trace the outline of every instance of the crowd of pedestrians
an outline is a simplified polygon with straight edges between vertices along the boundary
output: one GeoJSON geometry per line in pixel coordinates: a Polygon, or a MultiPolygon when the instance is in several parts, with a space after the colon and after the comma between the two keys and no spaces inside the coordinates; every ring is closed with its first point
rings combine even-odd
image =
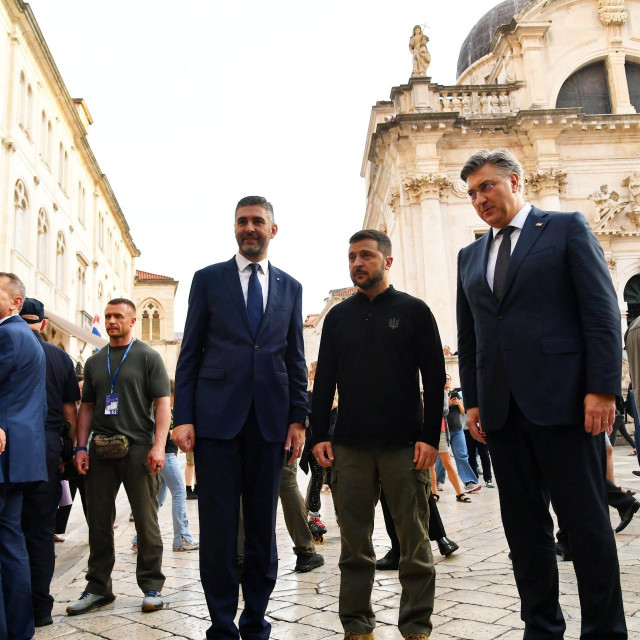
{"type": "MultiPolygon", "coordinates": [[[[172,493],[173,551],[200,551],[200,574],[211,622],[206,639],[268,640],[271,627],[264,614],[277,579],[276,512],[279,499],[296,556],[295,572],[311,571],[325,564],[315,545],[327,532],[321,515],[321,490],[328,484],[341,537],[339,615],[346,640],[373,640],[376,621],[371,596],[375,570],[398,570],[401,587],[398,627],[405,639],[426,640],[432,633],[436,572],[430,541],[447,557],[460,549],[448,536],[436,505],[449,479],[457,502],[465,504],[482,489],[478,457],[485,488],[499,487],[501,513],[520,596],[525,638],[563,638],[565,625],[560,607],[556,553],[575,564],[582,615],[582,639],[627,639],[615,543],[607,506],[618,509],[622,531],[640,508],[632,493],[615,482],[608,434],[618,431],[627,439],[622,398],[620,314],[602,250],[582,215],[543,211],[524,202],[521,165],[510,151],[499,149],[475,153],[461,169],[471,203],[491,231],[459,253],[457,303],[460,386],[454,388],[444,360],[454,355],[441,343],[436,320],[425,302],[391,286],[392,242],[384,232],[365,228],[348,240],[348,269],[357,292],[325,315],[317,363],[306,371],[302,334],[302,286],[268,261],[268,247],[279,231],[272,205],[262,196],[248,196],[237,203],[234,220],[238,254],[195,273],[174,385],[156,351],[133,335],[137,308],[126,297],[110,300],[104,312],[108,343],[86,361],[81,391],[71,358],[42,339],[47,312],[13,273],[0,272],[0,638],[23,640],[33,637],[35,627],[52,624],[50,585],[55,565],[54,540],[63,540],[70,507],[61,507],[61,478],[66,478],[71,496],[80,491],[89,531],[89,556],[85,590],[65,611],[76,616],[113,602],[115,501],[119,488],[124,485],[137,534],[132,542],[143,613],[162,610],[164,579],[158,509],[172,493]],[[377,560],[372,540],[374,515],[380,500],[392,549],[377,560]],[[198,500],[200,541],[191,535],[186,508],[186,499],[198,500]],[[297,460],[310,478],[304,499],[297,482],[297,460]],[[555,543],[550,504],[557,514],[559,529],[555,543]],[[187,453],[185,477],[178,459],[178,449],[187,453]],[[244,595],[244,610],[237,618],[239,587],[244,595]]],[[[626,336],[632,379],[640,378],[640,321],[635,321],[626,336]]],[[[629,396],[638,436],[637,409],[631,390],[629,396]]]]}

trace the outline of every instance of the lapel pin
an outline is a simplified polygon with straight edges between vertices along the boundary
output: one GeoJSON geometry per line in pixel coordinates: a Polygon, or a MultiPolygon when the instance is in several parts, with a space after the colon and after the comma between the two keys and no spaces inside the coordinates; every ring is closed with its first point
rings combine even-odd
{"type": "Polygon", "coordinates": [[[542,222],[538,222],[534,225],[537,227],[542,227],[543,225],[543,223],[542,222]]]}
{"type": "Polygon", "coordinates": [[[276,277],[276,280],[279,281],[280,281],[280,277],[276,277]]]}

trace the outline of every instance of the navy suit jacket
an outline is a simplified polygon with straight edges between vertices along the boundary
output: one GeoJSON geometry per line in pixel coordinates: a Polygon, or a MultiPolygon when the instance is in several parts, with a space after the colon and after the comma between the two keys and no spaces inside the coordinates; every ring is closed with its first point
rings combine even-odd
{"type": "Polygon", "coordinates": [[[212,265],[195,273],[191,289],[183,342],[177,365],[174,406],[174,425],[193,423],[198,437],[230,439],[236,436],[244,426],[253,401],[260,430],[266,441],[274,443],[285,441],[289,423],[303,422],[307,414],[307,381],[302,332],[302,287],[297,281],[270,264],[268,298],[265,312],[256,339],[252,336],[235,257],[228,261],[212,265]]]}
{"type": "Polygon", "coordinates": [[[46,368],[44,352],[34,333],[23,319],[15,315],[0,323],[0,426],[6,433],[6,449],[0,456],[0,484],[41,481],[47,479],[44,426],[47,413],[45,376],[46,368]]]}
{"type": "Polygon", "coordinates": [[[500,305],[486,281],[487,260],[492,239],[491,231],[459,252],[458,261],[457,307],[459,364],[465,407],[479,407],[483,429],[488,432],[502,428],[507,417],[511,394],[526,418],[536,425],[582,424],[584,420],[583,400],[587,393],[621,394],[621,330],[618,303],[602,249],[583,214],[542,211],[533,206],[527,218],[509,262],[505,294],[500,305]]]}

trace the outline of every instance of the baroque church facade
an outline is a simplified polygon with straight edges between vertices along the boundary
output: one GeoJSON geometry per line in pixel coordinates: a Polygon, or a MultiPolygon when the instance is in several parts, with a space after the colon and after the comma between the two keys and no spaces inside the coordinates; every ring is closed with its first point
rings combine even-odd
{"type": "MultiPolygon", "coordinates": [[[[392,88],[390,99],[376,103],[371,114],[361,174],[366,183],[367,200],[363,227],[384,230],[392,238],[395,259],[391,277],[395,286],[425,300],[436,315],[443,343],[456,350],[456,264],[458,251],[488,230],[471,205],[459,173],[466,159],[479,148],[507,147],[519,158],[525,172],[525,199],[545,210],[581,211],[588,219],[604,250],[626,328],[627,320],[640,314],[640,0],[505,0],[482,17],[469,34],[460,50],[457,85],[443,87],[425,76],[413,75],[407,83],[392,88]]],[[[320,316],[308,319],[307,333],[320,333],[320,316]]]]}

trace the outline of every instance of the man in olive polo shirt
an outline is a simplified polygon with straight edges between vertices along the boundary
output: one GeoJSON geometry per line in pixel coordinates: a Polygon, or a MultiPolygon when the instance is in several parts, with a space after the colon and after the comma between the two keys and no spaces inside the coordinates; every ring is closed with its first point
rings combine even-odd
{"type": "Polygon", "coordinates": [[[115,517],[115,499],[120,485],[124,484],[135,520],[138,539],[137,582],[144,594],[141,610],[148,612],[163,608],[161,591],[165,578],[161,570],[162,544],[157,517],[158,472],[164,467],[166,441],[170,423],[170,381],[160,356],[144,342],[133,338],[136,308],[130,300],[118,298],[108,302],[105,311],[105,324],[110,343],[87,360],[79,418],[75,463],[79,473],[86,476],[90,552],[88,564],[87,585],[79,600],[66,608],[69,615],[81,614],[113,601],[111,574],[115,560],[113,525],[115,517]],[[92,440],[87,452],[87,443],[91,432],[92,440]]]}

